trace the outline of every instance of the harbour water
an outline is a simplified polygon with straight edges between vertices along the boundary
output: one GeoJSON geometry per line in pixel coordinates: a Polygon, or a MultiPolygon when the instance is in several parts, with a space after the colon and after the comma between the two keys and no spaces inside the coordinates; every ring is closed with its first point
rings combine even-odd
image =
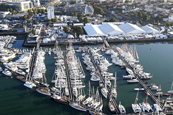
{"type": "MultiPolygon", "coordinates": [[[[81,112],[74,109],[67,105],[63,105],[52,101],[50,97],[40,94],[33,89],[29,89],[23,86],[23,83],[12,77],[7,77],[0,73],[0,115],[16,115],[20,114],[31,115],[56,115],[54,114],[63,115],[88,115],[88,112],[81,112]]],[[[150,74],[154,77],[150,80],[146,80],[149,84],[154,83],[157,85],[161,85],[162,92],[166,93],[171,88],[171,84],[173,80],[173,54],[172,50],[173,48],[173,44],[168,42],[163,42],[161,43],[139,44],[127,44],[127,46],[135,45],[138,52],[139,58],[139,62],[144,68],[144,72],[152,73],[150,74]]],[[[116,101],[117,103],[121,102],[126,109],[127,113],[132,113],[131,104],[135,102],[136,93],[133,89],[137,87],[142,87],[138,84],[127,84],[127,80],[123,80],[122,75],[126,75],[126,71],[117,66],[114,65],[109,68],[109,72],[113,73],[117,72],[117,88],[118,96],[116,101]]],[[[46,77],[49,84],[52,78],[55,67],[54,62],[53,54],[45,56],[45,62],[47,71],[46,72],[46,77]]],[[[84,63],[80,60],[84,69],[86,77],[84,81],[86,86],[85,91],[86,95],[88,92],[88,82],[90,78],[90,74],[86,71],[84,63]]],[[[103,113],[110,114],[108,107],[108,100],[106,100],[102,96],[104,104],[103,113]]],[[[17,40],[13,47],[16,48],[23,49],[22,44],[24,40],[17,40]]],[[[139,98],[138,103],[142,103],[142,102],[146,95],[144,92],[139,92],[139,98]]],[[[91,87],[99,87],[98,82],[91,82],[91,87]]],[[[110,61],[110,56],[106,55],[103,52],[102,54],[110,61]]],[[[81,59],[81,53],[76,53],[77,57],[81,59]]],[[[153,105],[153,102],[149,97],[148,102],[153,105]]],[[[162,96],[160,100],[164,99],[162,96]]],[[[119,47],[122,45],[118,45],[119,47]]],[[[79,46],[74,46],[77,47],[79,46]]]]}

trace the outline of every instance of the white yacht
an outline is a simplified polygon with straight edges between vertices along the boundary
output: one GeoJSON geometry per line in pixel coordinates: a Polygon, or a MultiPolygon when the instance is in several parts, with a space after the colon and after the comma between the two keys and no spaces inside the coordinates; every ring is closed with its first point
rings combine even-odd
{"type": "Polygon", "coordinates": [[[135,91],[144,91],[144,88],[134,88],[135,91]]]}
{"type": "Polygon", "coordinates": [[[119,109],[121,114],[126,114],[126,111],[124,107],[121,103],[120,101],[118,107],[119,109]]]}
{"type": "Polygon", "coordinates": [[[41,94],[49,96],[51,95],[50,90],[48,87],[46,88],[38,88],[35,90],[41,94]]]}
{"type": "Polygon", "coordinates": [[[36,87],[36,86],[33,82],[29,81],[27,81],[24,83],[24,87],[25,86],[31,89],[34,87],[36,87]]]}
{"type": "Polygon", "coordinates": [[[173,88],[172,90],[173,85],[173,81],[171,85],[171,90],[168,91],[169,94],[173,94],[173,88]]]}
{"type": "Polygon", "coordinates": [[[13,74],[7,69],[5,69],[2,73],[7,76],[11,76],[13,74]]]}
{"type": "Polygon", "coordinates": [[[88,111],[79,104],[75,102],[70,102],[69,104],[72,108],[82,111],[86,112],[84,111],[88,111]]]}
{"type": "Polygon", "coordinates": [[[135,78],[134,75],[122,75],[124,79],[131,79],[135,78]]]}
{"type": "Polygon", "coordinates": [[[156,103],[155,105],[154,103],[154,107],[155,111],[160,112],[162,112],[163,111],[160,106],[156,103]]]}
{"type": "Polygon", "coordinates": [[[140,81],[136,79],[130,79],[132,80],[127,80],[128,83],[138,83],[140,81]]]}
{"type": "Polygon", "coordinates": [[[103,96],[107,99],[107,95],[108,91],[106,87],[102,87],[104,88],[101,88],[101,92],[103,96]]]}
{"type": "Polygon", "coordinates": [[[142,102],[141,107],[142,111],[145,112],[152,112],[152,109],[149,103],[147,102],[142,102]]]}
{"type": "Polygon", "coordinates": [[[136,100],[135,98],[135,103],[132,104],[132,108],[135,114],[136,113],[141,113],[141,107],[140,107],[138,103],[137,105],[138,97],[138,93],[137,91],[136,100]]]}

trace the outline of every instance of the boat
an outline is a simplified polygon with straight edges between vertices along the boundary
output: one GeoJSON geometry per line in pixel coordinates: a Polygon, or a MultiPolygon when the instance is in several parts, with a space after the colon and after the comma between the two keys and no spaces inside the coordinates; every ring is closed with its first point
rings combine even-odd
{"type": "Polygon", "coordinates": [[[150,89],[153,90],[158,90],[159,88],[160,87],[154,84],[151,84],[151,85],[150,89]]]}
{"type": "Polygon", "coordinates": [[[147,101],[148,97],[148,95],[146,95],[146,97],[142,103],[141,106],[142,111],[145,112],[153,112],[153,111],[150,105],[147,101]]]}
{"type": "Polygon", "coordinates": [[[3,74],[7,76],[11,76],[12,74],[9,70],[5,68],[4,71],[2,71],[3,74]]]}
{"type": "Polygon", "coordinates": [[[116,86],[117,88],[116,83],[116,72],[115,72],[114,85],[115,86],[111,89],[111,93],[115,99],[116,97],[117,99],[117,95],[116,86]]]}
{"type": "Polygon", "coordinates": [[[134,75],[122,75],[124,79],[134,79],[135,78],[134,75]]]}
{"type": "Polygon", "coordinates": [[[132,80],[127,80],[128,83],[138,83],[140,81],[136,79],[130,79],[132,80]]]}
{"type": "Polygon", "coordinates": [[[119,109],[121,114],[126,114],[126,111],[124,107],[121,103],[120,101],[118,107],[119,109]]]}
{"type": "Polygon", "coordinates": [[[73,108],[77,110],[84,111],[82,112],[88,111],[78,103],[76,102],[70,102],[69,105],[73,108]]]}
{"type": "Polygon", "coordinates": [[[171,90],[170,90],[166,93],[170,94],[173,94],[173,88],[172,90],[173,86],[173,81],[171,85],[171,90]]]}
{"type": "Polygon", "coordinates": [[[56,102],[63,104],[68,104],[68,101],[63,98],[62,98],[61,94],[57,94],[55,91],[54,93],[51,97],[51,99],[52,99],[56,102]]]}
{"type": "Polygon", "coordinates": [[[134,88],[135,91],[144,91],[144,88],[134,88]]]}
{"type": "Polygon", "coordinates": [[[3,71],[2,67],[0,67],[0,72],[3,71]]]}
{"type": "Polygon", "coordinates": [[[140,107],[138,103],[137,105],[138,97],[138,93],[140,92],[137,92],[136,99],[135,98],[135,103],[132,104],[132,108],[135,114],[136,113],[141,113],[141,107],[140,107]]]}
{"type": "Polygon", "coordinates": [[[115,108],[111,102],[109,102],[108,106],[111,113],[116,113],[115,108]]]}
{"type": "Polygon", "coordinates": [[[49,96],[51,95],[50,90],[48,87],[42,87],[44,88],[41,87],[39,88],[37,88],[36,91],[41,94],[49,96]]]}

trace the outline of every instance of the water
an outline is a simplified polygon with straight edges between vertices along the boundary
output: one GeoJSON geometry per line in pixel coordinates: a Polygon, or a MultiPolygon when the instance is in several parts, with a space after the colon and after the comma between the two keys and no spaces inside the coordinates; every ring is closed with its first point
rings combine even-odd
{"type": "MultiPolygon", "coordinates": [[[[52,101],[50,97],[38,93],[33,89],[29,89],[23,86],[23,83],[12,77],[7,77],[1,74],[0,75],[0,115],[16,115],[20,114],[31,115],[39,115],[37,114],[46,115],[56,115],[54,114],[62,115],[88,115],[88,112],[81,112],[74,109],[67,105],[63,105],[52,101]]],[[[153,76],[152,80],[147,80],[148,83],[154,83],[157,85],[161,85],[163,93],[166,93],[171,88],[171,84],[173,80],[173,60],[172,62],[173,56],[173,51],[172,53],[173,45],[170,43],[152,43],[148,44],[128,44],[128,46],[135,45],[140,59],[140,63],[144,68],[144,72],[150,72],[153,76]]],[[[127,84],[126,80],[123,80],[122,75],[126,75],[126,71],[117,66],[113,65],[109,69],[108,71],[113,73],[117,72],[117,87],[118,97],[116,101],[117,103],[121,102],[125,107],[128,113],[132,113],[131,104],[135,102],[136,93],[133,89],[141,86],[138,84],[127,84]]],[[[47,70],[46,76],[48,83],[50,83],[55,68],[53,54],[51,56],[47,55],[45,57],[45,62],[47,70]]],[[[90,75],[88,71],[86,71],[84,63],[81,61],[83,67],[86,75],[86,77],[84,81],[86,86],[85,89],[85,93],[88,94],[88,82],[90,78],[90,75]]],[[[107,100],[102,97],[104,102],[103,113],[110,114],[107,104],[108,104],[108,100],[107,100]]],[[[22,49],[23,40],[17,40],[13,47],[22,49]]],[[[141,103],[146,96],[144,92],[139,92],[139,98],[138,102],[141,103]]],[[[95,87],[95,90],[98,86],[98,82],[91,82],[91,87],[95,87]]],[[[153,102],[149,96],[148,102],[153,105],[153,102]]],[[[81,59],[81,53],[76,53],[77,57],[81,59]]],[[[110,62],[110,56],[103,54],[110,62]]],[[[162,96],[161,99],[165,99],[162,96]]]]}

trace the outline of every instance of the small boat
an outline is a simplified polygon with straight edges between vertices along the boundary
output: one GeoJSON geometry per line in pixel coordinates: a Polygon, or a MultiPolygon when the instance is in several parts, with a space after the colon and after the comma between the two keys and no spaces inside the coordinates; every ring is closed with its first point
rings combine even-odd
{"type": "Polygon", "coordinates": [[[79,104],[75,102],[70,102],[69,104],[72,108],[82,111],[84,111],[85,113],[86,109],[84,108],[79,104]]]}
{"type": "Polygon", "coordinates": [[[132,104],[132,108],[135,114],[136,113],[141,113],[141,107],[140,107],[138,103],[137,105],[138,97],[138,93],[140,92],[137,92],[136,99],[135,98],[135,103],[132,104]]]}
{"type": "Polygon", "coordinates": [[[119,109],[121,114],[126,114],[126,111],[123,105],[122,106],[120,101],[118,107],[119,109]]]}
{"type": "Polygon", "coordinates": [[[111,102],[109,102],[108,106],[110,110],[111,113],[116,113],[115,108],[111,102]]]}
{"type": "Polygon", "coordinates": [[[51,96],[51,100],[52,99],[56,102],[63,104],[68,104],[68,101],[67,101],[60,96],[56,94],[55,94],[51,96]]]}
{"type": "Polygon", "coordinates": [[[35,90],[41,94],[49,96],[52,95],[50,93],[50,89],[48,88],[38,88],[35,90]]]}
{"type": "Polygon", "coordinates": [[[2,73],[7,76],[11,76],[13,74],[7,69],[5,69],[2,73]]]}
{"type": "Polygon", "coordinates": [[[138,83],[140,81],[136,79],[130,79],[132,80],[127,80],[128,83],[138,83]]]}
{"type": "Polygon", "coordinates": [[[144,91],[144,88],[134,88],[135,91],[144,91]]]}
{"type": "Polygon", "coordinates": [[[173,94],[173,87],[172,89],[173,85],[173,81],[171,85],[171,90],[170,90],[166,93],[170,94],[173,94]]]}
{"type": "Polygon", "coordinates": [[[0,72],[3,71],[2,67],[0,67],[0,72]]]}
{"type": "Polygon", "coordinates": [[[131,79],[135,78],[134,75],[126,75],[124,76],[123,74],[123,78],[126,79],[131,79]]]}

